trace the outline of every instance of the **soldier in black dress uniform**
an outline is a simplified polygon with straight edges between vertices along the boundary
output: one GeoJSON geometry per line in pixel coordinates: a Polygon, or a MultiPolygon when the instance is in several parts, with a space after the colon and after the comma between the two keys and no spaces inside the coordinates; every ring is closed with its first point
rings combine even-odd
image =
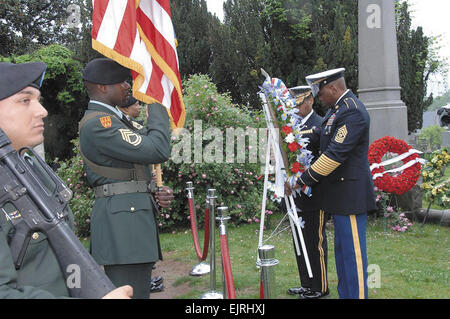
{"type": "Polygon", "coordinates": [[[374,187],[368,159],[370,117],[364,105],[346,86],[344,75],[345,69],[341,68],[307,76],[306,79],[314,94],[329,109],[322,122],[320,136],[320,149],[321,155],[301,177],[300,182],[309,186],[314,186],[320,182],[319,187],[322,196],[321,205],[322,209],[333,216],[335,236],[335,256],[338,279],[338,290],[340,298],[368,298],[367,275],[366,230],[367,212],[376,208],[374,196],[374,187]]]}
{"type": "MultiPolygon", "coordinates": [[[[320,209],[320,195],[317,191],[317,187],[312,187],[312,197],[309,197],[304,194],[295,195],[294,201],[298,210],[298,215],[305,222],[303,230],[302,230],[313,276],[313,278],[309,277],[303,254],[299,256],[296,254],[297,264],[301,283],[301,287],[290,288],[287,292],[291,295],[298,294],[301,299],[316,299],[328,295],[327,268],[327,242],[325,229],[326,219],[325,212],[320,209]]],[[[299,127],[301,131],[305,132],[302,136],[309,139],[307,150],[311,151],[314,157],[313,161],[319,157],[320,137],[315,131],[321,126],[322,119],[313,109],[314,100],[310,86],[300,86],[289,89],[292,97],[295,98],[299,117],[297,121],[294,125],[299,127]]],[[[286,188],[287,194],[292,193],[287,183],[286,188]]],[[[297,230],[295,228],[295,235],[300,243],[297,230]]]]}

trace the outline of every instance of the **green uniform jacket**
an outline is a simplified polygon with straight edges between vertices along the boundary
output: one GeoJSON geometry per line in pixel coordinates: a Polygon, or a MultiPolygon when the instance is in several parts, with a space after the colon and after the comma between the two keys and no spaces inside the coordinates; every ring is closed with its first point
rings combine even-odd
{"type": "MultiPolygon", "coordinates": [[[[9,210],[15,210],[13,206],[7,203],[0,213],[0,299],[10,298],[17,299],[35,299],[64,298],[69,296],[69,292],[67,288],[65,279],[55,255],[45,234],[39,232],[33,233],[20,270],[15,269],[8,241],[9,236],[13,234],[14,230],[13,224],[6,218],[5,213],[9,213],[9,210]]],[[[73,230],[73,215],[68,207],[66,210],[68,224],[73,230]]]]}
{"type": "MultiPolygon", "coordinates": [[[[169,118],[166,110],[161,104],[153,104],[148,107],[149,116],[145,127],[138,129],[125,119],[121,119],[112,111],[101,105],[91,101],[85,115],[95,112],[103,112],[111,115],[98,115],[87,121],[82,127],[80,133],[80,147],[87,159],[99,165],[117,168],[133,168],[133,164],[146,165],[147,181],[151,181],[151,174],[148,165],[162,163],[168,160],[170,156],[170,133],[169,118]]],[[[91,253],[96,261],[102,265],[129,264],[155,262],[162,258],[155,215],[155,207],[148,193],[128,193],[99,198],[95,200],[91,216],[91,253]]],[[[114,180],[98,175],[85,164],[85,170],[90,184],[94,187],[124,181],[114,180]]]]}

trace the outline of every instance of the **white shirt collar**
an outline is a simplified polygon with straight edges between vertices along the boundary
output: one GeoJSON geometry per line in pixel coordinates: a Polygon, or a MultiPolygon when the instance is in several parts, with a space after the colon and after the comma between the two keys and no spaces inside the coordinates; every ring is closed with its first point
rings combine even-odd
{"type": "Polygon", "coordinates": [[[123,118],[124,114],[119,110],[118,109],[107,104],[99,101],[94,100],[90,100],[90,103],[95,103],[105,107],[113,112],[121,119],[123,118]]]}
{"type": "Polygon", "coordinates": [[[351,90],[347,89],[340,97],[336,102],[335,105],[337,105],[342,98],[351,90]]]}
{"type": "Polygon", "coordinates": [[[303,118],[300,124],[302,127],[306,122],[309,118],[310,118],[314,111],[313,108],[308,115],[303,118]]]}

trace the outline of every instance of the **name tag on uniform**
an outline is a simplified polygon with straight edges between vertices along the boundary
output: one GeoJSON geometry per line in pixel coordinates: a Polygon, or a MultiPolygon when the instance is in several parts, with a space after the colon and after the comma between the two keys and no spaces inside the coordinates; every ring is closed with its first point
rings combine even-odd
{"type": "Polygon", "coordinates": [[[325,135],[329,135],[331,131],[331,127],[335,120],[336,116],[336,114],[333,114],[328,120],[325,127],[325,135]]]}
{"type": "Polygon", "coordinates": [[[328,120],[326,126],[331,126],[333,123],[336,117],[336,114],[333,114],[328,120]]]}

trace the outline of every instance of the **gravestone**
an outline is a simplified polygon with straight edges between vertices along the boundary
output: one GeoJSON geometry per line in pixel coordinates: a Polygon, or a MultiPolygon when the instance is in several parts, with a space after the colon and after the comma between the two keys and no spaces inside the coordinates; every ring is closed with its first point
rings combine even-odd
{"type": "Polygon", "coordinates": [[[400,95],[401,90],[399,76],[394,0],[358,0],[359,18],[359,33],[358,37],[359,53],[359,98],[365,105],[371,118],[370,137],[370,142],[385,136],[392,136],[406,141],[408,136],[407,115],[407,109],[400,95]]]}

